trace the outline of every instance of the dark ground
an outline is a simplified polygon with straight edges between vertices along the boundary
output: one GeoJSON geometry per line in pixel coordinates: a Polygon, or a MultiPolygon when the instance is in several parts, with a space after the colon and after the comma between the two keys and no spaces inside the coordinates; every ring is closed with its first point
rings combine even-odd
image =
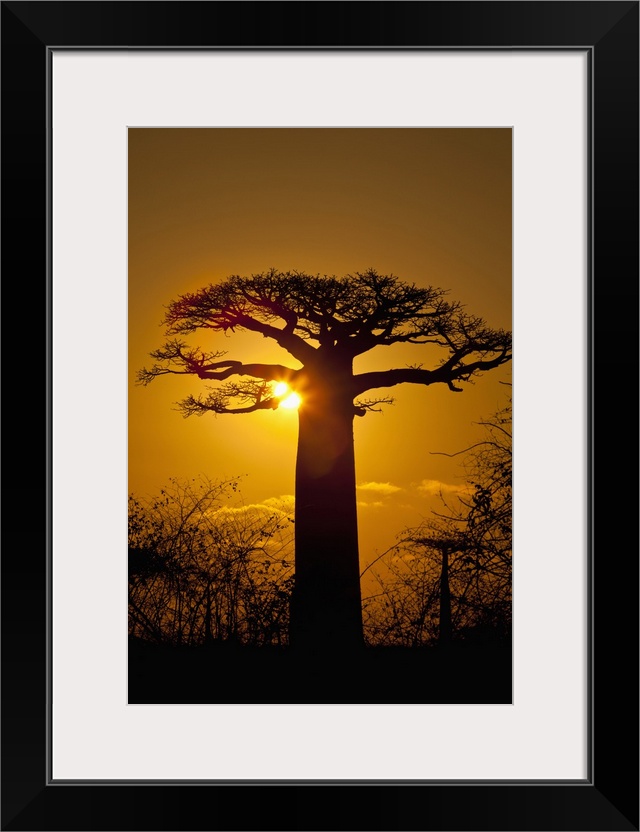
{"type": "Polygon", "coordinates": [[[456,645],[446,650],[439,648],[366,648],[359,654],[343,655],[337,654],[297,655],[286,648],[252,648],[236,646],[194,647],[160,647],[136,640],[129,643],[129,704],[508,704],[512,702],[512,675],[511,644],[456,645]]]}

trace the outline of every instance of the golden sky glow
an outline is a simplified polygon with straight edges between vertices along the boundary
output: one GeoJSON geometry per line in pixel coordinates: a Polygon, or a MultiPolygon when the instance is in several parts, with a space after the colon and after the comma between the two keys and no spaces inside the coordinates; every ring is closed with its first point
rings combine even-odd
{"type": "MultiPolygon", "coordinates": [[[[173,404],[187,395],[204,392],[204,383],[193,377],[163,376],[146,388],[135,385],[136,371],[152,362],[148,353],[164,344],[162,320],[166,305],[180,294],[226,278],[277,269],[341,275],[373,268],[419,286],[439,286],[494,328],[511,329],[511,129],[250,129],[129,129],[129,491],[144,495],[157,492],[170,477],[227,477],[246,474],[241,487],[246,503],[256,504],[293,494],[298,401],[282,391],[279,409],[246,414],[183,418],[173,404]]],[[[361,559],[363,566],[392,543],[403,527],[417,524],[437,506],[440,488],[449,500],[464,486],[456,460],[436,453],[458,451],[480,438],[478,422],[506,404],[509,365],[487,373],[456,395],[443,386],[400,385],[390,391],[396,403],[354,421],[361,559]]],[[[189,340],[207,350],[224,349],[232,359],[299,365],[273,343],[254,333],[208,334],[202,331],[189,340]]],[[[403,344],[378,348],[356,359],[355,372],[440,362],[439,350],[403,344]]]]}

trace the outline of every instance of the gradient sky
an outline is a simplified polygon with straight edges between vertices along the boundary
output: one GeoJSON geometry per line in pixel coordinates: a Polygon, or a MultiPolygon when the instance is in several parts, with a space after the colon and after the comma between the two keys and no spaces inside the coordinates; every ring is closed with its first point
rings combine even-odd
{"type": "MultiPolygon", "coordinates": [[[[232,274],[248,275],[272,268],[342,276],[371,267],[410,283],[442,287],[492,327],[510,329],[512,300],[512,135],[510,129],[291,129],[129,129],[129,491],[143,497],[157,492],[171,478],[244,476],[241,495],[247,505],[294,493],[297,411],[267,411],[250,414],[182,418],[173,404],[189,393],[204,392],[204,383],[192,377],[160,377],[146,388],[134,384],[137,370],[152,363],[148,352],[164,344],[163,308],[178,295],[222,280],[232,274]]],[[[477,423],[505,405],[512,368],[508,365],[483,375],[457,395],[443,386],[402,385],[389,390],[396,403],[354,421],[361,559],[363,567],[389,546],[404,527],[417,525],[440,505],[435,494],[440,486],[449,497],[463,484],[457,462],[433,452],[456,452],[482,437],[477,423]]],[[[279,348],[256,334],[200,333],[189,340],[209,350],[227,349],[229,358],[298,364],[279,348]]],[[[355,360],[356,372],[431,362],[425,348],[399,345],[379,348],[355,360]]]]}

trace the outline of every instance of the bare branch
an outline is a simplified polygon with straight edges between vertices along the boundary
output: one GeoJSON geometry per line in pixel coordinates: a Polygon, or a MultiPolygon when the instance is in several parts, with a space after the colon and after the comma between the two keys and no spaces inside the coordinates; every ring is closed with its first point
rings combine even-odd
{"type": "Polygon", "coordinates": [[[505,348],[492,357],[483,357],[474,361],[465,362],[461,360],[463,356],[460,352],[456,358],[457,363],[450,361],[433,370],[427,370],[420,367],[410,367],[365,373],[354,376],[354,395],[362,394],[368,390],[389,387],[404,383],[420,384],[427,386],[436,383],[445,383],[453,392],[461,392],[462,388],[455,386],[454,381],[468,382],[478,373],[497,367],[511,359],[511,353],[505,348]]]}
{"type": "Polygon", "coordinates": [[[394,404],[395,400],[391,397],[383,397],[385,398],[365,399],[359,399],[354,402],[354,407],[355,415],[360,416],[364,416],[368,412],[382,412],[381,408],[376,406],[385,404],[390,405],[394,404]]]}
{"type": "Polygon", "coordinates": [[[145,368],[138,373],[138,384],[148,385],[157,376],[169,374],[180,375],[194,375],[204,380],[223,381],[234,375],[249,376],[267,381],[292,381],[299,372],[281,364],[243,363],[236,360],[227,359],[219,361],[215,360],[224,356],[225,352],[207,353],[189,347],[182,341],[174,340],[169,342],[163,347],[150,354],[158,362],[149,369],[145,368]]]}
{"type": "Polygon", "coordinates": [[[200,397],[189,396],[178,404],[178,408],[185,417],[196,415],[200,416],[208,412],[219,414],[242,414],[254,412],[260,410],[274,410],[278,407],[282,397],[275,396],[271,385],[266,382],[258,382],[248,381],[239,383],[231,383],[224,385],[219,389],[210,390],[206,396],[200,397]],[[231,406],[231,402],[238,402],[239,406],[231,406]]]}
{"type": "Polygon", "coordinates": [[[149,355],[157,361],[151,368],[144,368],[137,373],[137,384],[147,385],[157,376],[169,374],[189,374],[198,375],[215,360],[223,357],[226,353],[222,351],[207,353],[191,348],[183,341],[174,339],[165,343],[163,347],[154,351],[149,355]]]}

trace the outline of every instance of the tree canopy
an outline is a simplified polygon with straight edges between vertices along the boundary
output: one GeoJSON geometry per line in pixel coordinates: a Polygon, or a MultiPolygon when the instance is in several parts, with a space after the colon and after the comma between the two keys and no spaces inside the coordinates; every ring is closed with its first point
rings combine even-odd
{"type": "Polygon", "coordinates": [[[490,329],[482,319],[467,313],[460,302],[450,301],[446,290],[403,282],[393,274],[383,275],[372,269],[340,277],[271,269],[267,272],[244,277],[233,275],[222,282],[180,296],[168,305],[165,317],[166,333],[171,339],[151,354],[156,363],[140,371],[137,379],[144,385],[163,374],[187,374],[218,384],[203,396],[189,396],[179,404],[184,415],[215,413],[244,413],[278,407],[282,397],[275,394],[274,382],[284,381],[294,390],[308,385],[309,374],[326,374],[328,366],[341,371],[341,391],[354,401],[354,413],[359,415],[390,398],[359,399],[367,391],[388,388],[405,382],[426,385],[440,383],[457,393],[477,375],[511,359],[511,334],[503,329],[490,329]],[[226,333],[242,330],[258,333],[284,348],[303,367],[292,367],[282,364],[245,363],[227,358],[224,351],[208,352],[188,344],[183,337],[199,330],[226,333]],[[352,360],[375,347],[399,344],[434,345],[442,350],[441,362],[428,369],[419,364],[360,374],[351,373],[352,360]]]}

